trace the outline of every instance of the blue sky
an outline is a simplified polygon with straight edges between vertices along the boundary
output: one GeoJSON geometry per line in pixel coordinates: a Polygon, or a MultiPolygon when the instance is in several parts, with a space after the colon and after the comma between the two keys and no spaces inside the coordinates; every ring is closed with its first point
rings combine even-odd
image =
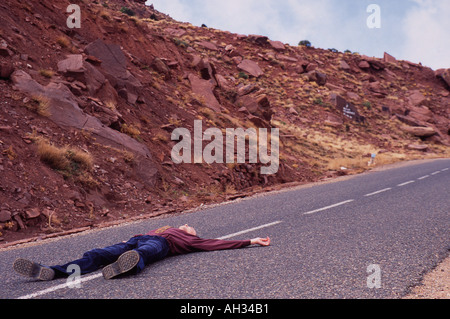
{"type": "Polygon", "coordinates": [[[147,4],[153,4],[156,9],[178,20],[199,26],[203,23],[212,28],[243,34],[258,34],[296,46],[300,40],[309,40],[316,48],[335,48],[340,51],[349,50],[370,56],[381,57],[385,51],[398,58],[418,63],[419,62],[434,69],[443,68],[450,68],[450,0],[444,0],[247,0],[148,0],[147,4]],[[366,12],[369,4],[377,4],[381,10],[381,28],[369,29],[366,22],[371,13],[366,12]]]}

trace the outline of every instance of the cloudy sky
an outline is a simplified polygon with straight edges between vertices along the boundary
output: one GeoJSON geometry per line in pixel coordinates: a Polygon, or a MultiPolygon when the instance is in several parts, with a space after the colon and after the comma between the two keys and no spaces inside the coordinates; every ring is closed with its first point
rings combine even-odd
{"type": "Polygon", "coordinates": [[[147,5],[153,4],[156,9],[180,21],[189,22],[197,26],[204,24],[212,28],[230,31],[234,33],[267,35],[271,40],[277,40],[296,46],[300,40],[309,40],[313,46],[326,49],[333,48],[343,51],[349,50],[370,56],[381,57],[385,51],[397,58],[423,64],[434,69],[443,68],[450,68],[450,0],[279,0],[148,0],[147,5]],[[374,12],[367,12],[368,6],[375,3],[380,9],[380,28],[368,28],[367,20],[374,12]]]}

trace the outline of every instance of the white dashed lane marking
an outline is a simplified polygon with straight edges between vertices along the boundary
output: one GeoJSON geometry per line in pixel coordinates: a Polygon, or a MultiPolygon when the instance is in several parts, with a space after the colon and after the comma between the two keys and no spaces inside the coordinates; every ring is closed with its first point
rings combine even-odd
{"type": "Polygon", "coordinates": [[[380,190],[369,194],[363,195],[366,197],[372,196],[382,193],[386,192],[390,190],[392,190],[392,188],[387,188],[380,190]]]}
{"type": "Polygon", "coordinates": [[[412,180],[398,185],[396,186],[400,187],[405,186],[416,182],[412,180]]]}
{"type": "Polygon", "coordinates": [[[355,201],[352,199],[350,200],[349,200],[335,204],[321,208],[311,211],[302,214],[304,215],[308,215],[323,211],[336,207],[349,203],[355,201]]]}

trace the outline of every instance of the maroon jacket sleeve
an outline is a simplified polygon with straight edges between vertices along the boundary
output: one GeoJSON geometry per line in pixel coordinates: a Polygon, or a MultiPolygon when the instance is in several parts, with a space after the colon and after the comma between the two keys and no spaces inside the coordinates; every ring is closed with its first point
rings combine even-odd
{"type": "Polygon", "coordinates": [[[236,249],[242,248],[250,245],[252,241],[248,240],[230,240],[208,239],[203,239],[198,237],[193,239],[191,243],[191,247],[196,250],[203,251],[213,251],[217,250],[236,249]]]}
{"type": "Polygon", "coordinates": [[[251,245],[251,240],[229,240],[209,239],[205,239],[189,234],[182,230],[168,226],[166,226],[156,230],[151,231],[146,235],[164,237],[168,242],[171,255],[176,255],[189,253],[199,251],[210,251],[232,249],[239,249],[251,245]]]}

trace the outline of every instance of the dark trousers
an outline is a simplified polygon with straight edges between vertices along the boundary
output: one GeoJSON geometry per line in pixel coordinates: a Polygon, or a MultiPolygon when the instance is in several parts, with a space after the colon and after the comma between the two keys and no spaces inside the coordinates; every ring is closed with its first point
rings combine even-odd
{"type": "Polygon", "coordinates": [[[138,265],[132,270],[132,274],[136,274],[143,270],[146,265],[162,259],[167,256],[169,249],[168,241],[164,238],[159,236],[137,236],[130,239],[129,241],[100,249],[94,249],[85,253],[81,259],[75,260],[63,265],[59,265],[50,267],[55,271],[55,277],[67,277],[73,273],[67,270],[70,265],[78,265],[82,275],[96,271],[116,261],[120,255],[128,251],[133,250],[138,251],[140,258],[138,265]]]}

